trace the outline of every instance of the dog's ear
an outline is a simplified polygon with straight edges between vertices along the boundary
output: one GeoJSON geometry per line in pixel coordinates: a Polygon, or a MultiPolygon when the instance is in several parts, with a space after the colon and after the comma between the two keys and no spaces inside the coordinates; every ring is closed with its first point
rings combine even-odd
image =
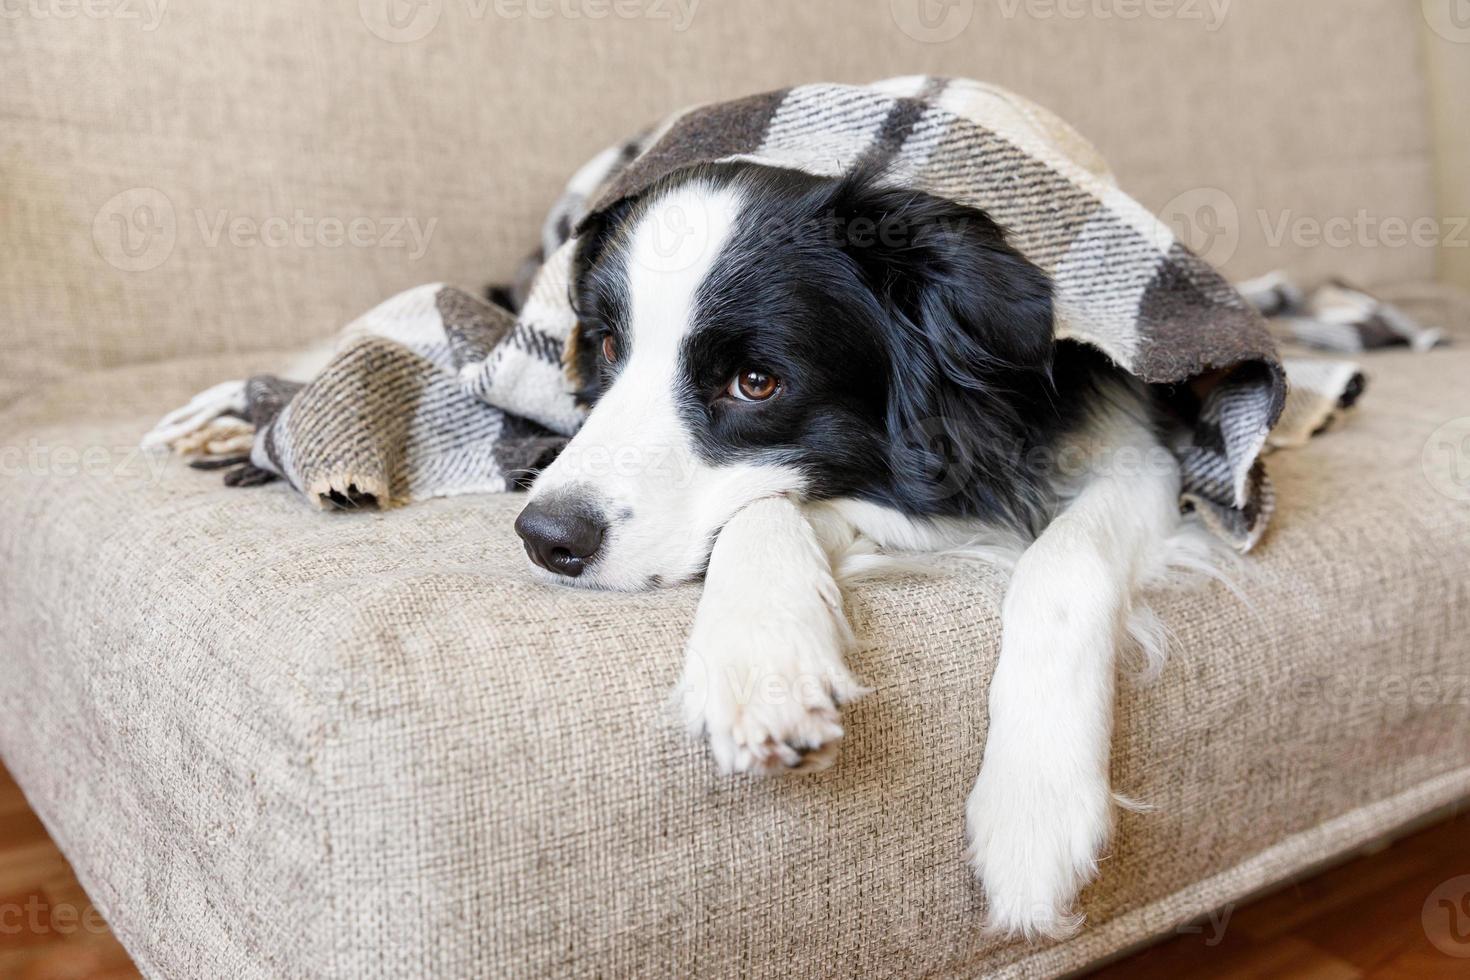
{"type": "Polygon", "coordinates": [[[580,217],[574,228],[576,243],[573,262],[574,280],[580,280],[583,274],[593,267],[601,257],[621,226],[636,206],[638,197],[624,197],[580,217]]]}
{"type": "Polygon", "coordinates": [[[891,378],[887,405],[891,467],[900,493],[929,509],[1035,522],[1035,479],[1023,458],[1038,417],[1053,410],[1050,371],[1055,346],[1051,282],[1045,274],[1007,243],[1003,230],[983,211],[924,193],[882,185],[866,174],[838,183],[831,209],[840,247],[853,262],[887,318],[891,378]]]}
{"type": "Polygon", "coordinates": [[[583,217],[576,226],[569,299],[577,318],[563,353],[563,365],[578,404],[591,405],[601,396],[602,382],[599,360],[598,344],[588,340],[586,327],[589,320],[599,315],[605,283],[598,283],[596,276],[608,274],[602,264],[610,245],[635,204],[635,199],[625,198],[583,217]]]}

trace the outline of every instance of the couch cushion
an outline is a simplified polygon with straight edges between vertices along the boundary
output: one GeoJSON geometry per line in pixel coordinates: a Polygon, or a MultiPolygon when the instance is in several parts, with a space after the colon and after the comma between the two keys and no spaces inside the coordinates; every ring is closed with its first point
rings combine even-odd
{"type": "Polygon", "coordinates": [[[1003,578],[987,568],[945,563],[940,576],[866,584],[849,602],[861,645],[851,664],[876,692],[848,711],[850,735],[836,769],[814,777],[769,781],[724,778],[666,710],[698,589],[610,596],[534,584],[510,528],[516,497],[461,497],[389,512],[320,514],[280,485],[242,492],[172,461],[133,456],[129,448],[155,415],[204,383],[261,367],[260,358],[167,363],[86,376],[31,392],[0,414],[0,750],[91,894],[146,972],[159,976],[747,975],[1035,974],[1077,967],[1390,830],[1416,815],[1470,793],[1470,508],[1420,465],[1431,432],[1466,414],[1470,350],[1371,358],[1372,392],[1338,431],[1271,461],[1282,505],[1272,532],[1240,573],[1241,600],[1219,586],[1155,597],[1175,648],[1160,682],[1120,689],[1115,787],[1157,809],[1122,815],[1112,857],[1085,899],[1089,927],[1060,947],[998,943],[982,934],[980,897],[963,864],[962,805],[981,758],[1003,578]]]}

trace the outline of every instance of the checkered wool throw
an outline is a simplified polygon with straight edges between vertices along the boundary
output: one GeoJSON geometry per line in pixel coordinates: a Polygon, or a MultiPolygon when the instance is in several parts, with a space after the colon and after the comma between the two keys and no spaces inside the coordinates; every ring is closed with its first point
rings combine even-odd
{"type": "Polygon", "coordinates": [[[1301,288],[1282,272],[1278,271],[1237,285],[1242,297],[1268,320],[1268,325],[1281,342],[1341,353],[1361,353],[1369,350],[1399,346],[1419,352],[1428,351],[1444,341],[1443,331],[1424,325],[1396,306],[1340,280],[1331,280],[1308,290],[1301,288]]]}
{"type": "MultiPolygon", "coordinates": [[[[581,421],[562,362],[575,325],[568,289],[577,226],[587,215],[644,190],[678,169],[699,163],[744,160],[834,177],[860,166],[880,166],[891,182],[986,210],[1007,231],[1012,245],[1053,278],[1058,336],[1093,345],[1145,382],[1193,392],[1191,442],[1178,450],[1184,476],[1183,501],[1242,551],[1259,540],[1273,508],[1273,494],[1259,458],[1287,402],[1286,372],[1262,318],[1217,273],[1178,242],[1168,228],[1119,189],[1096,150],[1056,116],[1002,89],[967,80],[908,76],[867,86],[812,84],[684,110],[628,144],[606,150],[576,173],[546,221],[540,250],[508,297],[519,315],[442,284],[423,285],[389,300],[346,328],[330,366],[304,387],[265,376],[249,381],[247,417],[235,434],[251,440],[249,461],[226,476],[236,486],[281,477],[321,506],[390,505],[441,495],[508,490],[552,458],[581,421]]],[[[1339,365],[1304,373],[1289,442],[1321,429],[1362,383],[1355,369],[1339,365]]],[[[172,441],[185,451],[219,448],[197,436],[172,441]]]]}

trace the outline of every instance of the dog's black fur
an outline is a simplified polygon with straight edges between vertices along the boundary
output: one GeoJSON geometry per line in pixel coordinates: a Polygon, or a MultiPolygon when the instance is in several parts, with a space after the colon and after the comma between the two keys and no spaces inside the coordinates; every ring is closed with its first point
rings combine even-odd
{"type": "Polygon", "coordinates": [[[697,320],[685,341],[682,398],[686,419],[705,458],[724,461],[753,456],[791,463],[807,474],[811,498],[858,497],[913,515],[971,517],[1035,532],[1046,521],[1052,485],[1049,452],[1079,421],[1100,378],[1115,371],[1099,353],[1054,338],[1051,284],[1048,277],[1009,245],[1002,230],[984,211],[888,184],[875,170],[833,179],[742,162],[685,169],[633,200],[623,200],[583,222],[574,265],[573,305],[580,317],[572,363],[584,402],[593,403],[619,365],[602,357],[603,337],[627,344],[624,235],[649,201],[686,180],[741,187],[746,208],[699,295],[697,320]],[[731,376],[753,367],[781,379],[780,396],[752,405],[722,395],[731,376]]]}

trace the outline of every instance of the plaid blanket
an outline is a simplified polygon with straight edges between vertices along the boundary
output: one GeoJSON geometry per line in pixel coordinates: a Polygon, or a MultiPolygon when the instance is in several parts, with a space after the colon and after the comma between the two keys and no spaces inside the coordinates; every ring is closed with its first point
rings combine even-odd
{"type": "MultiPolygon", "coordinates": [[[[1166,387],[1189,422],[1190,440],[1177,448],[1184,479],[1183,502],[1242,551],[1256,543],[1268,523],[1274,500],[1260,457],[1287,402],[1286,372],[1264,320],[1217,272],[1187,250],[1160,221],[1119,189],[1096,150],[1056,116],[1013,94],[975,81],[914,76],[863,86],[817,83],[684,110],[629,142],[605,150],[575,174],[545,222],[540,249],[497,305],[438,283],[397,295],[347,327],[329,366],[305,386],[263,376],[249,380],[241,421],[175,414],[156,430],[154,441],[206,456],[203,465],[234,465],[226,481],[243,486],[279,476],[321,506],[391,505],[446,494],[511,490],[551,459],[582,420],[562,358],[576,334],[568,288],[576,231],[587,216],[645,190],[680,168],[704,162],[743,160],[835,177],[858,167],[881,167],[887,181],[984,209],[1006,230],[1011,244],[1053,278],[1057,336],[1093,345],[1144,382],[1166,387]],[[229,453],[249,441],[248,462],[229,453]]],[[[1357,370],[1347,366],[1329,375],[1314,373],[1294,431],[1317,432],[1361,387],[1357,370]]]]}
{"type": "Polygon", "coordinates": [[[1281,271],[1238,284],[1237,288],[1244,299],[1268,319],[1268,324],[1281,342],[1343,353],[1357,353],[1386,347],[1405,346],[1417,352],[1427,351],[1444,342],[1443,331],[1422,324],[1398,307],[1340,280],[1332,280],[1318,285],[1309,291],[1300,287],[1281,271]]]}

